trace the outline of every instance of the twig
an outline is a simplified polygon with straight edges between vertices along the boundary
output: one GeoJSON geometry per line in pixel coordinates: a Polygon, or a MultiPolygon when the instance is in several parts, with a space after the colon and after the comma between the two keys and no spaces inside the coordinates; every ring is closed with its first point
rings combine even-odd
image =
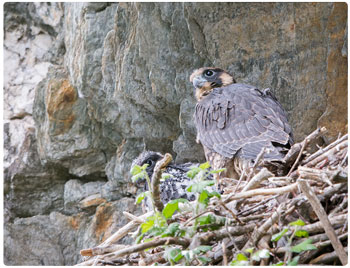
{"type": "Polygon", "coordinates": [[[333,185],[329,178],[334,178],[339,171],[334,171],[332,172],[324,170],[314,168],[310,168],[302,166],[299,166],[298,168],[298,172],[301,178],[310,179],[316,180],[327,184],[331,186],[333,185]]]}
{"type": "Polygon", "coordinates": [[[156,262],[164,262],[165,260],[163,256],[164,256],[164,252],[160,252],[149,256],[146,258],[140,260],[138,264],[140,266],[149,266],[156,262]]]}
{"type": "Polygon", "coordinates": [[[226,250],[227,252],[226,246],[224,241],[222,241],[222,242],[221,246],[222,244],[223,259],[223,266],[227,266],[228,264],[227,254],[226,250]]]}
{"type": "MultiPolygon", "coordinates": [[[[319,242],[314,245],[318,248],[320,248],[325,247],[331,244],[331,240],[327,240],[325,241],[319,242]]],[[[348,237],[348,233],[345,233],[338,236],[339,241],[340,240],[342,240],[348,237]]]]}
{"type": "MultiPolygon", "coordinates": [[[[122,238],[130,232],[130,230],[134,229],[135,228],[139,225],[139,222],[137,221],[132,221],[130,222],[121,228],[115,233],[107,239],[102,243],[98,246],[103,247],[108,246],[116,242],[122,238]]],[[[138,217],[139,219],[144,220],[153,214],[153,210],[149,212],[144,214],[138,217]]]]}
{"type": "MultiPolygon", "coordinates": [[[[310,264],[324,264],[331,263],[339,258],[340,259],[336,251],[334,251],[330,253],[326,253],[310,261],[310,264]]],[[[346,250],[348,250],[347,246],[345,249],[346,250]]]]}
{"type": "Polygon", "coordinates": [[[277,186],[283,186],[288,185],[294,180],[290,177],[285,176],[281,177],[272,177],[268,178],[268,181],[274,185],[277,186]]]}
{"type": "Polygon", "coordinates": [[[232,213],[234,212],[226,206],[221,200],[219,203],[225,210],[229,212],[234,219],[241,224],[243,224],[240,220],[235,214],[236,213],[232,213]]]}
{"type": "Polygon", "coordinates": [[[257,187],[260,183],[262,181],[269,178],[274,176],[267,168],[263,168],[248,182],[242,190],[242,192],[245,192],[251,189],[253,189],[257,187]]]}
{"type": "MultiPolygon", "coordinates": [[[[270,200],[274,199],[278,196],[277,195],[270,198],[266,199],[265,199],[261,201],[257,204],[253,206],[241,211],[238,214],[237,212],[237,216],[245,214],[248,212],[252,213],[251,212],[251,210],[258,208],[261,206],[263,208],[265,208],[267,204],[270,200]]],[[[255,210],[254,211],[254,212],[258,210],[259,209],[255,210]]]]}
{"type": "Polygon", "coordinates": [[[185,222],[184,225],[185,226],[187,226],[190,222],[199,217],[207,213],[209,213],[213,211],[209,209],[207,210],[206,210],[200,213],[193,217],[192,217],[185,222]]]}
{"type": "Polygon", "coordinates": [[[339,139],[338,139],[324,148],[322,148],[317,151],[313,154],[311,155],[301,162],[302,165],[304,165],[308,163],[319,156],[323,154],[345,140],[347,140],[348,136],[348,134],[345,135],[339,139]]]}
{"type": "Polygon", "coordinates": [[[319,163],[325,160],[328,160],[329,157],[332,156],[339,151],[347,147],[348,145],[348,141],[346,140],[342,142],[324,153],[320,155],[314,159],[308,162],[305,166],[307,167],[311,167],[315,166],[319,163]]]}
{"type": "Polygon", "coordinates": [[[242,198],[247,198],[258,195],[271,195],[280,194],[278,195],[288,192],[290,192],[297,189],[298,184],[296,183],[291,184],[291,185],[283,187],[266,189],[261,189],[251,190],[246,192],[234,194],[229,194],[231,195],[227,196],[225,200],[222,201],[225,203],[227,203],[233,200],[236,200],[242,198]]]}
{"type": "Polygon", "coordinates": [[[251,169],[247,177],[247,181],[249,182],[251,177],[255,172],[258,165],[259,163],[260,165],[260,161],[266,152],[266,147],[263,147],[257,156],[251,169]]]}
{"type": "MultiPolygon", "coordinates": [[[[250,189],[256,188],[256,186],[260,184],[261,181],[268,178],[273,176],[273,174],[266,169],[268,168],[263,168],[263,169],[259,171],[259,173],[254,176],[243,188],[240,193],[248,191],[250,189]]],[[[238,203],[239,202],[235,201],[231,203],[231,207],[235,209],[236,209],[238,203]]],[[[264,147],[260,154],[260,157],[258,154],[257,161],[259,161],[259,159],[263,154],[265,150],[263,149],[266,147],[264,147]]],[[[237,191],[235,191],[231,194],[233,194],[237,191]]],[[[252,175],[252,172],[249,174],[252,175]]],[[[253,167],[254,169],[254,166],[253,167]]],[[[237,187],[236,188],[237,190],[237,187]]]]}
{"type": "Polygon", "coordinates": [[[185,249],[190,243],[189,239],[185,238],[177,237],[168,237],[166,238],[161,238],[153,240],[149,242],[144,243],[131,246],[127,248],[111,253],[104,255],[105,260],[112,260],[119,257],[136,252],[138,252],[144,250],[148,248],[164,245],[174,244],[183,246],[185,249]]]}
{"type": "Polygon", "coordinates": [[[299,186],[302,191],[306,196],[310,202],[315,212],[322,223],[324,227],[325,231],[327,235],[331,241],[333,247],[337,253],[342,264],[346,265],[348,261],[348,257],[339,239],[336,235],[332,226],[328,218],[326,213],[317,197],[308,184],[306,180],[299,179],[298,182],[299,186]]]}
{"type": "MultiPolygon", "coordinates": [[[[318,235],[312,236],[302,240],[297,240],[298,243],[302,242],[307,239],[311,239],[313,244],[319,249],[320,249],[331,244],[331,241],[326,239],[328,239],[328,236],[325,234],[320,234],[318,235]]],[[[276,255],[277,254],[285,253],[291,250],[290,249],[289,247],[280,247],[275,250],[276,255]]],[[[348,237],[348,235],[346,232],[345,234],[341,234],[339,235],[339,239],[342,240],[348,237]]],[[[339,231],[338,233],[340,233],[339,231]]]]}
{"type": "Polygon", "coordinates": [[[111,245],[104,247],[97,247],[86,249],[81,250],[80,253],[83,256],[93,256],[102,255],[106,253],[110,253],[115,251],[120,250],[127,247],[127,245],[121,245],[117,244],[115,245],[111,245]]]}
{"type": "Polygon", "coordinates": [[[228,227],[228,232],[226,229],[209,232],[204,233],[200,233],[196,235],[192,238],[191,246],[188,248],[193,249],[201,245],[205,245],[214,241],[219,241],[226,237],[229,237],[229,233],[233,236],[242,235],[242,234],[251,232],[255,227],[255,224],[247,224],[244,226],[240,226],[228,227]]]}
{"type": "Polygon", "coordinates": [[[125,211],[123,211],[123,215],[130,220],[135,221],[139,223],[143,223],[143,220],[136,216],[131,214],[132,213],[129,213],[125,211]]]}
{"type": "Polygon", "coordinates": [[[308,143],[317,138],[321,135],[326,132],[326,128],[318,128],[304,139],[305,140],[300,143],[297,143],[293,145],[284,158],[283,161],[288,167],[291,162],[297,162],[299,161],[294,161],[297,157],[298,156],[302,153],[303,149],[301,148],[305,148],[304,144],[306,143],[306,140],[308,140],[308,143]]]}
{"type": "Polygon", "coordinates": [[[303,152],[306,146],[309,142],[308,138],[307,140],[306,138],[302,144],[302,146],[296,160],[295,161],[293,165],[289,171],[287,175],[288,176],[290,176],[292,172],[298,163],[303,152]]]}
{"type": "Polygon", "coordinates": [[[154,202],[155,208],[156,206],[157,210],[161,212],[163,210],[164,206],[161,200],[160,195],[159,185],[161,177],[162,171],[172,160],[172,156],[170,154],[166,153],[163,158],[162,160],[158,161],[154,169],[152,177],[151,185],[154,202]]]}
{"type": "MultiPolygon", "coordinates": [[[[321,221],[319,221],[317,222],[303,226],[303,230],[307,231],[310,234],[324,231],[324,229],[323,225],[321,221]]],[[[338,215],[333,217],[329,219],[332,225],[344,224],[347,219],[348,215],[346,214],[342,215],[338,215]]]]}
{"type": "Polygon", "coordinates": [[[260,227],[255,229],[252,234],[250,239],[248,241],[243,248],[244,249],[246,249],[252,246],[255,246],[256,242],[264,235],[265,235],[268,230],[279,218],[286,208],[286,203],[281,203],[277,209],[271,216],[271,217],[266,220],[260,227]]]}
{"type": "Polygon", "coordinates": [[[244,217],[240,217],[240,220],[244,222],[247,222],[259,219],[260,220],[271,216],[271,213],[262,213],[264,214],[252,215],[244,217]]]}
{"type": "Polygon", "coordinates": [[[233,193],[237,193],[236,192],[241,182],[246,174],[246,167],[242,172],[239,179],[237,184],[236,185],[235,189],[234,189],[233,193]]]}

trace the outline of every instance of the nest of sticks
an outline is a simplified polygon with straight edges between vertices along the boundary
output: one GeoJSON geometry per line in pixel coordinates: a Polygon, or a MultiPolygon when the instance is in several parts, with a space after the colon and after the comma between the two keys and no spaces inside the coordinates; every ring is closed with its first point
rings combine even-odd
{"type": "MultiPolygon", "coordinates": [[[[255,166],[243,173],[240,180],[227,179],[227,186],[220,199],[212,198],[205,210],[195,216],[190,212],[181,212],[174,214],[168,222],[178,222],[181,227],[191,227],[198,217],[211,214],[216,220],[215,226],[200,226],[192,236],[155,237],[150,241],[126,245],[118,244],[119,240],[137,229],[149,217],[153,214],[153,210],[137,217],[125,211],[123,214],[131,221],[95,248],[80,250],[84,260],[77,265],[125,265],[129,266],[140,265],[171,265],[166,255],[166,247],[170,246],[188,252],[202,246],[211,246],[202,254],[206,261],[195,256],[189,262],[185,262],[183,257],[176,265],[219,265],[238,264],[260,265],[283,264],[289,263],[297,256],[297,264],[321,265],[330,264],[347,264],[348,211],[348,160],[347,156],[348,146],[348,134],[340,137],[330,144],[311,153],[309,148],[315,147],[317,139],[327,130],[323,128],[316,130],[302,141],[292,146],[284,160],[284,164],[289,167],[288,175],[278,178],[266,169],[255,166]],[[299,219],[304,223],[298,228],[308,235],[294,236],[295,232],[290,223],[299,219]],[[309,250],[293,251],[292,247],[307,241],[313,245],[309,250]],[[260,250],[267,250],[268,254],[260,258],[252,257],[260,250]],[[281,236],[285,239],[276,239],[281,236]]],[[[152,179],[152,187],[157,187],[162,170],[171,160],[171,156],[166,154],[163,160],[157,163],[152,179]]],[[[155,205],[160,212],[164,205],[159,200],[159,188],[155,195],[155,205]]],[[[262,158],[263,152],[256,158],[262,158]]]]}

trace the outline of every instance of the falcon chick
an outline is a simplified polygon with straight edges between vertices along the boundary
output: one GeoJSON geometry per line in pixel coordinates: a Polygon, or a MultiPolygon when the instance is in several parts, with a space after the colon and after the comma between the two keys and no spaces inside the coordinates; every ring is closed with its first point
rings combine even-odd
{"type": "Polygon", "coordinates": [[[221,173],[220,176],[229,177],[237,179],[246,167],[250,167],[263,148],[267,149],[263,157],[267,162],[281,161],[290,147],[293,143],[293,135],[285,111],[269,89],[262,91],[251,85],[236,83],[235,79],[228,73],[220,68],[204,67],[194,71],[190,77],[190,81],[194,84],[197,102],[194,115],[194,120],[197,131],[197,139],[203,146],[206,158],[214,169],[226,168],[225,172],[221,173]]]}
{"type": "MultiPolygon", "coordinates": [[[[194,193],[186,191],[186,189],[191,183],[191,179],[185,174],[191,169],[189,168],[193,166],[198,164],[191,163],[179,164],[170,163],[166,168],[164,172],[169,174],[172,176],[159,184],[161,201],[165,204],[172,200],[180,198],[184,198],[190,201],[195,200],[196,196],[194,193]]],[[[149,151],[145,151],[140,154],[132,163],[131,169],[135,165],[143,166],[144,164],[148,164],[146,171],[151,180],[153,173],[156,163],[163,158],[163,155],[157,152],[149,151]]],[[[144,182],[144,190],[147,191],[148,190],[148,186],[144,178],[143,180],[138,180],[138,185],[144,182]]],[[[149,210],[152,206],[147,203],[151,200],[146,200],[146,205],[149,210]]]]}

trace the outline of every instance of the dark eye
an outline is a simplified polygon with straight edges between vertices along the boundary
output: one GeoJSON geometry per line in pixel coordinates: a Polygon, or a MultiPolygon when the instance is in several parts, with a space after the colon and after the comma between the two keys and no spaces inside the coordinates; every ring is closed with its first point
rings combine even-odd
{"type": "Polygon", "coordinates": [[[214,72],[211,70],[206,70],[204,73],[205,76],[210,77],[214,75],[214,72]]]}
{"type": "Polygon", "coordinates": [[[153,160],[152,159],[149,159],[146,161],[146,165],[147,163],[149,167],[152,166],[153,162],[153,160]]]}

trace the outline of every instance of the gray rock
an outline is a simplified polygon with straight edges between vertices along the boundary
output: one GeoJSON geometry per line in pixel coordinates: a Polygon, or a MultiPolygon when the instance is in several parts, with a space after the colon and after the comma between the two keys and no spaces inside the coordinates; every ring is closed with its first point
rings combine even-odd
{"type": "Polygon", "coordinates": [[[70,218],[59,213],[54,212],[49,215],[40,215],[28,218],[17,219],[12,223],[5,224],[4,233],[4,261],[6,265],[16,265],[20,264],[33,265],[72,265],[78,261],[78,256],[74,252],[77,246],[74,228],[70,224],[70,218]]]}
{"type": "MultiPolygon", "coordinates": [[[[64,183],[67,178],[68,174],[64,168],[50,164],[42,165],[37,152],[37,144],[34,133],[34,129],[29,129],[25,136],[24,140],[19,152],[17,152],[17,157],[15,161],[4,170],[5,200],[5,205],[10,213],[9,217],[27,217],[39,214],[47,214],[53,210],[62,211],[63,205],[63,197],[64,183]]],[[[12,136],[8,136],[8,132],[5,132],[5,148],[10,142],[12,136]]]]}
{"type": "Polygon", "coordinates": [[[92,182],[84,183],[77,179],[73,179],[66,182],[64,186],[64,204],[65,212],[70,214],[79,212],[81,209],[81,204],[78,203],[86,198],[93,196],[94,199],[101,197],[101,195],[95,195],[100,193],[101,189],[105,182],[92,182]]]}
{"type": "Polygon", "coordinates": [[[325,126],[329,129],[325,140],[331,140],[341,132],[347,131],[347,74],[346,31],[347,11],[345,3],[52,3],[9,3],[4,4],[4,101],[5,255],[5,263],[13,265],[74,264],[79,260],[79,250],[99,243],[125,222],[121,212],[126,209],[137,210],[130,197],[136,193],[130,181],[129,169],[132,161],[143,149],[171,153],[177,162],[192,161],[204,161],[203,149],[195,141],[196,132],[191,121],[195,103],[189,77],[193,69],[204,66],[218,66],[231,72],[238,82],[251,84],[261,88],[270,88],[276,95],[288,113],[298,142],[318,126],[325,126]],[[100,192],[91,190],[89,184],[99,187],[100,192]],[[26,240],[22,243],[22,232],[26,240]],[[71,184],[76,188],[68,189],[71,184]]]}

